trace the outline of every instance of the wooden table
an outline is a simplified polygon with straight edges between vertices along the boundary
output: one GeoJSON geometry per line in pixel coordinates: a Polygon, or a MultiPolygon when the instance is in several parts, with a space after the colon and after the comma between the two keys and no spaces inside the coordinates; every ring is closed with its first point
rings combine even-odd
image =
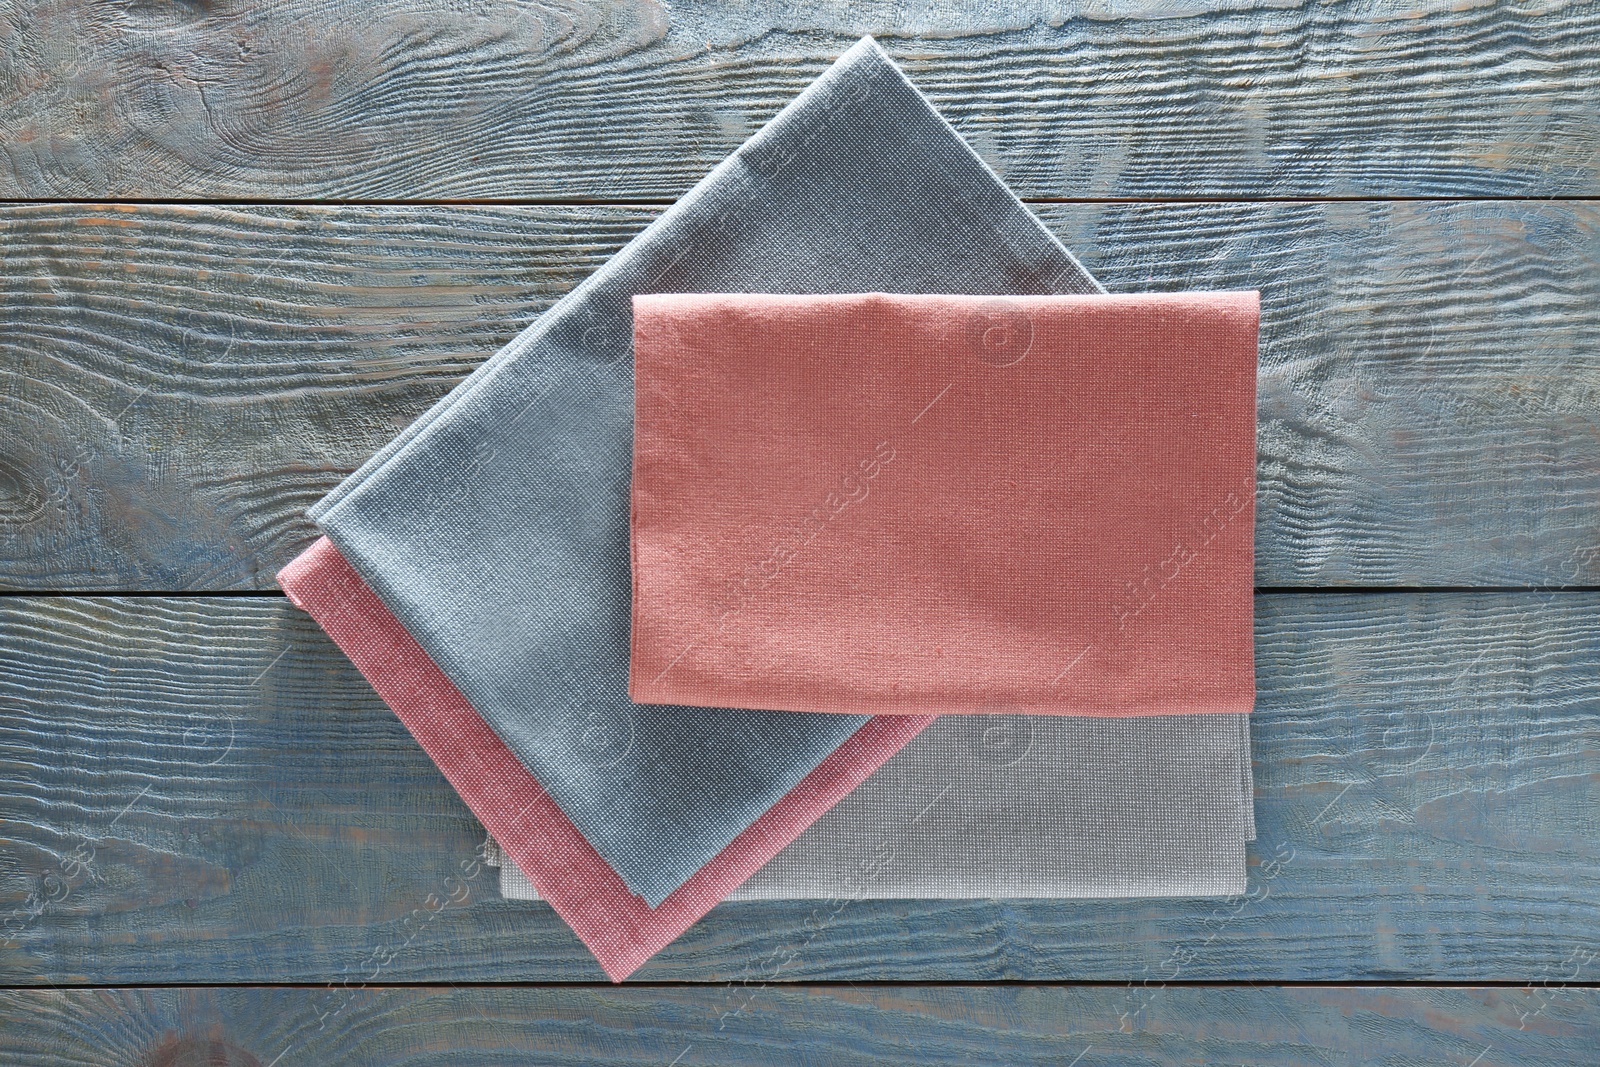
{"type": "Polygon", "coordinates": [[[12,0],[0,10],[0,477],[0,742],[0,1063],[186,1065],[636,1063],[1549,1064],[1600,1061],[1600,133],[1600,7],[1595,4],[1250,4],[1212,0],[789,5],[495,0],[231,3],[208,0],[12,0]],[[314,536],[302,510],[683,192],[863,32],[875,33],[960,130],[1112,290],[1259,287],[1264,299],[1259,428],[1257,817],[1249,896],[1234,902],[859,902],[819,920],[813,903],[725,904],[618,989],[543,904],[501,900],[492,873],[471,864],[483,833],[418,747],[319,631],[275,592],[272,574],[314,536]]]}

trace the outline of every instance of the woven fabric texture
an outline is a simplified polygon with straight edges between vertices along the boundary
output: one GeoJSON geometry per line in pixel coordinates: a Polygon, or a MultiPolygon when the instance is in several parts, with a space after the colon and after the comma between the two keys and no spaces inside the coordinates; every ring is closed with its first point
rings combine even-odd
{"type": "Polygon", "coordinates": [[[1255,292],[1069,296],[662,294],[635,297],[635,432],[632,526],[634,594],[630,695],[645,703],[821,712],[1125,715],[1248,712],[1254,702],[1253,583],[1257,297],[1255,292]]]}
{"type": "Polygon", "coordinates": [[[346,559],[630,888],[652,903],[661,901],[726,847],[866,721],[865,716],[636,706],[626,686],[631,602],[628,527],[632,433],[631,296],[641,292],[684,291],[1049,293],[1098,291],[1098,286],[945,123],[870,39],[864,39],[672,208],[310,511],[346,559]]]}
{"type": "MultiPolygon", "coordinates": [[[[1172,897],[1218,896],[1245,891],[1247,838],[1254,837],[1237,791],[1237,715],[1186,715],[1139,719],[1019,716],[942,716],[730,895],[728,899],[950,899],[1172,897]]],[[[501,892],[509,899],[540,899],[537,889],[515,863],[501,868],[501,892]]]]}
{"type": "Polygon", "coordinates": [[[327,540],[321,539],[279,573],[279,583],[293,603],[310,613],[371,683],[522,872],[593,953],[609,977],[618,982],[679,935],[928,724],[927,718],[879,717],[870,720],[691,878],[653,909],[631,892],[531,775],[327,540]]]}

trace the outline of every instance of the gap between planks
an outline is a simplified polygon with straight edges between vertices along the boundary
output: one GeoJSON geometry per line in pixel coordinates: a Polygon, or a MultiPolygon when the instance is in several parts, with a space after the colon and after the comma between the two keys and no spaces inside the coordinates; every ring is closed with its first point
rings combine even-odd
{"type": "MultiPolygon", "coordinates": [[[[1254,595],[1290,596],[1333,595],[1365,596],[1403,594],[1509,594],[1600,593],[1600,585],[1510,586],[1438,585],[1433,586],[1259,586],[1254,589],[1254,595]]],[[[11,589],[0,591],[0,600],[27,598],[159,598],[198,599],[247,597],[254,598],[283,597],[279,589],[197,590],[40,590],[11,589]]]]}
{"type": "MultiPolygon", "coordinates": [[[[483,206],[529,207],[671,207],[678,197],[590,198],[351,198],[257,198],[241,197],[183,199],[102,197],[84,198],[0,198],[0,207],[81,206],[116,204],[140,207],[183,206],[383,207],[402,206],[478,207],[483,206]]],[[[1129,204],[1172,205],[1199,204],[1243,204],[1414,203],[1464,204],[1490,202],[1600,203],[1600,197],[1574,194],[1527,195],[1515,194],[1422,196],[1418,195],[1274,196],[1203,195],[1155,197],[1021,197],[1026,205],[1106,205],[1129,204]]]]}

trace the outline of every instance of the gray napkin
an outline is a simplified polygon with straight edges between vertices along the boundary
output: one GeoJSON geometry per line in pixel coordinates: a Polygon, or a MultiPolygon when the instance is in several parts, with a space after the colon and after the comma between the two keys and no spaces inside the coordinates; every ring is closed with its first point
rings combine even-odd
{"type": "MultiPolygon", "coordinates": [[[[652,225],[310,511],[332,541],[634,892],[657,904],[762,814],[865,721],[861,717],[632,705],[626,694],[631,589],[628,532],[632,397],[630,296],[641,291],[1054,293],[1102,290],[945,123],[870,38],[866,38],[652,225]]],[[[1230,777],[1237,823],[1248,749],[1241,720],[1230,777]]],[[[1129,732],[1105,757],[1145,743],[1136,719],[1129,732]]]]}
{"type": "MultiPolygon", "coordinates": [[[[1245,716],[1203,715],[1127,719],[960,715],[940,718],[731,895],[728,900],[909,898],[914,899],[1158,897],[1210,896],[1244,892],[1250,804],[1240,805],[1239,726],[1245,716]]],[[[509,899],[538,899],[537,891],[515,865],[499,857],[501,894],[509,899]]]]}

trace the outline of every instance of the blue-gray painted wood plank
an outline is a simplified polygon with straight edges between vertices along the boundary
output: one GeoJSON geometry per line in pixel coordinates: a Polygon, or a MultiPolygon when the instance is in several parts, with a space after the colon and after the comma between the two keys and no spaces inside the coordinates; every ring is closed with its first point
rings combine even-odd
{"type": "MultiPolygon", "coordinates": [[[[639,978],[711,981],[899,980],[1549,981],[1600,942],[1600,593],[1294,594],[1258,596],[1258,710],[1254,725],[1259,838],[1251,852],[1250,893],[1240,900],[853,902],[835,914],[814,902],[725,903],[639,972],[639,978]]],[[[0,834],[0,983],[98,983],[598,981],[599,968],[543,903],[500,901],[493,874],[471,865],[483,832],[402,727],[309,619],[278,598],[0,598],[0,834]],[[427,902],[453,893],[465,901],[434,913],[427,902]]]]}
{"type": "MultiPolygon", "coordinates": [[[[0,388],[0,588],[110,590],[271,587],[274,572],[315,535],[302,511],[654,216],[644,207],[210,207],[58,205],[0,210],[0,388]]],[[[1600,584],[1600,211],[1594,203],[1477,202],[1459,203],[1276,203],[1043,205],[1045,219],[1112,289],[1261,288],[1264,307],[1260,390],[1258,580],[1263,586],[1600,584]]]]}
{"type": "Polygon", "coordinates": [[[135,199],[671,198],[686,190],[864,32],[875,32],[962,133],[1025,195],[1038,197],[1595,195],[1600,189],[1600,9],[1590,2],[1399,5],[1352,0],[1286,5],[1217,0],[995,0],[982,4],[724,4],[709,0],[602,0],[545,4],[370,0],[355,20],[344,7],[306,0],[218,7],[41,0],[0,9],[0,197],[135,199]]]}
{"type": "Polygon", "coordinates": [[[517,1064],[682,1067],[733,1063],[759,1065],[1002,1064],[1059,1067],[1165,1067],[1200,1063],[1294,1067],[1509,1067],[1567,1067],[1590,1062],[1600,1038],[1600,990],[1566,988],[1166,988],[1141,1017],[1127,1017],[1125,989],[1042,987],[738,987],[714,988],[457,988],[354,990],[230,988],[0,992],[0,1059],[11,1067],[67,1067],[111,1063],[147,1067],[429,1067],[486,1067],[517,1064]]]}

